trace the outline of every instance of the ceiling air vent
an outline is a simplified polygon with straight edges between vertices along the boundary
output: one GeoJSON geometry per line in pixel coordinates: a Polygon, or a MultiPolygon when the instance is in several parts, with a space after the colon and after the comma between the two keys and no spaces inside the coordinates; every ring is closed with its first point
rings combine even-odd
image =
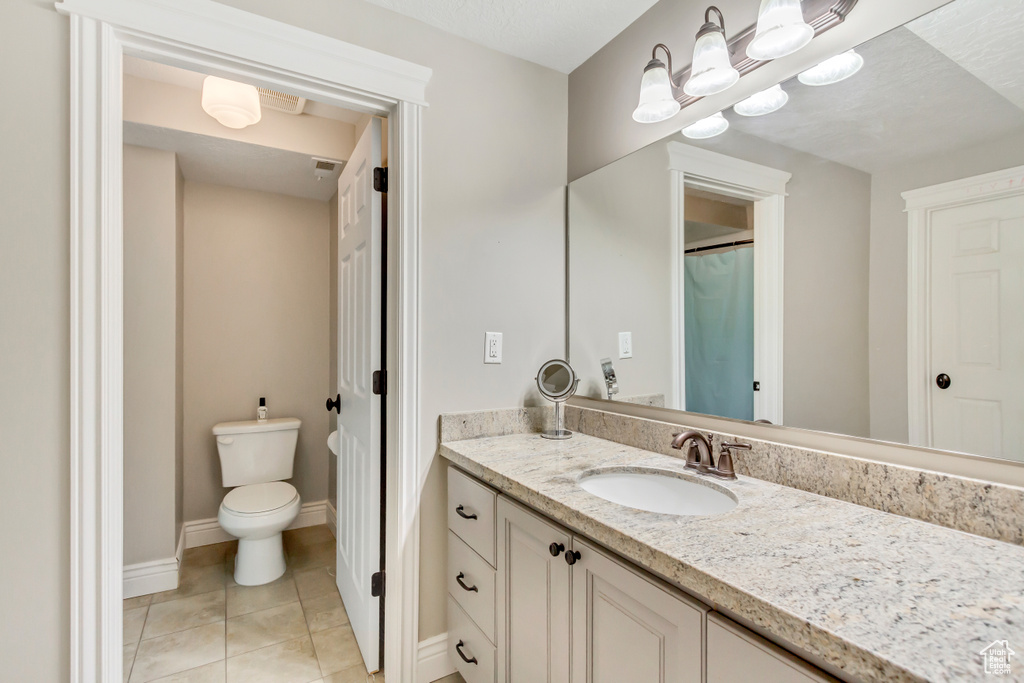
{"type": "Polygon", "coordinates": [[[271,109],[289,114],[297,115],[302,113],[305,107],[306,99],[301,97],[282,93],[261,87],[257,88],[259,94],[261,106],[266,108],[271,109]]]}
{"type": "Polygon", "coordinates": [[[345,162],[313,157],[314,167],[314,175],[318,181],[323,179],[336,177],[345,162]]]}

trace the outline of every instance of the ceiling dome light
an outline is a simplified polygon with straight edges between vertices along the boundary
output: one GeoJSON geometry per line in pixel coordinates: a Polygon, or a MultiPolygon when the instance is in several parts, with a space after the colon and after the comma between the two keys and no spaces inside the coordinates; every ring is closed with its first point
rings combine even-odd
{"type": "Polygon", "coordinates": [[[664,63],[652,56],[652,59],[645,68],[642,79],[639,102],[631,117],[636,121],[642,123],[654,123],[666,120],[670,118],[680,111],[681,107],[678,101],[674,98],[670,74],[664,63]]]}
{"type": "Polygon", "coordinates": [[[788,101],[789,95],[778,84],[768,89],[759,92],[736,104],[733,108],[737,114],[750,117],[765,115],[781,109],[788,101]]]}
{"type": "Polygon", "coordinates": [[[863,58],[852,49],[832,57],[798,75],[798,80],[802,83],[809,86],[822,86],[837,83],[851,77],[860,70],[864,63],[863,58]]]}
{"type": "Polygon", "coordinates": [[[725,40],[724,19],[721,12],[712,5],[705,12],[705,23],[697,34],[690,77],[683,87],[685,93],[692,96],[701,97],[717,94],[729,88],[739,80],[741,74],[732,66],[728,47],[725,40]],[[710,21],[710,12],[718,14],[719,26],[710,21]]]}
{"type": "Polygon", "coordinates": [[[726,131],[729,127],[729,123],[722,113],[718,113],[700,120],[681,130],[682,133],[685,137],[693,139],[705,139],[717,136],[726,131]]]}
{"type": "Polygon", "coordinates": [[[808,44],[814,36],[814,29],[804,21],[800,0],[761,0],[755,36],[746,48],[746,53],[749,58],[762,61],[776,59],[794,53],[808,44]]]}
{"type": "Polygon", "coordinates": [[[203,83],[201,104],[204,111],[226,127],[234,129],[241,129],[260,121],[261,117],[260,97],[257,89],[253,86],[213,76],[207,76],[203,83]]]}

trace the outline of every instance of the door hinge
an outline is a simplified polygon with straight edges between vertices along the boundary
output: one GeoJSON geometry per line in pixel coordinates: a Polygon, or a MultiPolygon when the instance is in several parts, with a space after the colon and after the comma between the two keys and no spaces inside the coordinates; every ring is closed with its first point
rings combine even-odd
{"type": "Polygon", "coordinates": [[[373,186],[375,191],[382,193],[388,193],[388,169],[385,167],[376,167],[373,171],[373,186]]]}
{"type": "Polygon", "coordinates": [[[760,385],[759,381],[754,381],[753,384],[753,391],[759,391],[760,389],[760,385]]]}
{"type": "Polygon", "coordinates": [[[374,573],[371,577],[371,597],[382,597],[384,593],[384,589],[385,577],[384,572],[380,571],[374,573]]]}
{"type": "Polygon", "coordinates": [[[386,395],[387,391],[387,378],[386,371],[377,370],[372,373],[372,392],[376,395],[386,395]]]}

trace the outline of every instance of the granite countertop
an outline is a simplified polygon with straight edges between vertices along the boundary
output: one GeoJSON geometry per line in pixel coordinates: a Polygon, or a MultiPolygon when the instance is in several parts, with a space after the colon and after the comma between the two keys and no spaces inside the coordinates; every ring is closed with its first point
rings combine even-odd
{"type": "Polygon", "coordinates": [[[736,481],[711,480],[683,469],[683,460],[577,433],[568,441],[545,440],[534,434],[518,434],[441,443],[441,455],[474,476],[696,595],[713,606],[735,614],[852,677],[866,681],[973,681],[985,679],[980,651],[996,640],[1005,640],[1021,654],[1012,662],[1013,673],[997,680],[1024,681],[1024,548],[743,476],[736,481]],[[575,483],[582,472],[603,468],[656,468],[729,490],[739,501],[734,510],[713,516],[687,517],[647,512],[617,505],[587,493],[575,483]]]}

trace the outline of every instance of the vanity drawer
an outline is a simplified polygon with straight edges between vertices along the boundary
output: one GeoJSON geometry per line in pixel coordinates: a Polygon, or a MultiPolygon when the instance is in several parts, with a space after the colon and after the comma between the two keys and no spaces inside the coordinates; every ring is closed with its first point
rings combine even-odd
{"type": "Polygon", "coordinates": [[[494,641],[495,619],[495,569],[490,566],[453,532],[449,531],[448,546],[448,572],[447,581],[449,594],[454,598],[493,644],[494,641]]]}
{"type": "Polygon", "coordinates": [[[467,683],[494,683],[495,667],[495,647],[450,595],[448,601],[448,646],[450,658],[467,683]]]}
{"type": "Polygon", "coordinates": [[[493,567],[495,563],[495,519],[496,497],[495,492],[451,466],[448,471],[448,526],[454,533],[493,567]]]}

